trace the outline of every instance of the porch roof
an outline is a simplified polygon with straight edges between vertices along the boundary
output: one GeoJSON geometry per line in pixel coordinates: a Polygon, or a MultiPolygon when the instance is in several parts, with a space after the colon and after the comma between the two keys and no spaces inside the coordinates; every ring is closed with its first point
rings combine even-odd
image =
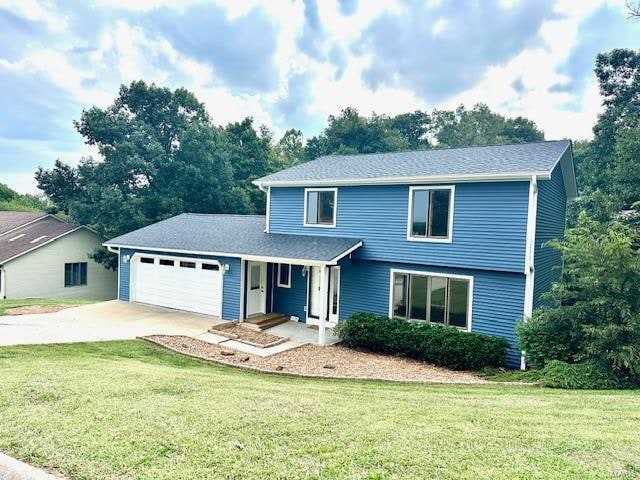
{"type": "Polygon", "coordinates": [[[105,242],[105,246],[134,248],[172,252],[238,257],[279,262],[332,264],[362,245],[361,239],[341,237],[265,233],[265,217],[252,215],[195,214],[185,213],[156,223],[117,237],[105,242]]]}

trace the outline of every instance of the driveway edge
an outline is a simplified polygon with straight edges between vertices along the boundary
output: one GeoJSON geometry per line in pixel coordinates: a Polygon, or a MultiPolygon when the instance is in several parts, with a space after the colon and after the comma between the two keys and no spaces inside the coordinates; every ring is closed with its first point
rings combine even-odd
{"type": "Polygon", "coordinates": [[[62,480],[62,477],[55,476],[0,452],[0,478],[4,480],[62,480]]]}

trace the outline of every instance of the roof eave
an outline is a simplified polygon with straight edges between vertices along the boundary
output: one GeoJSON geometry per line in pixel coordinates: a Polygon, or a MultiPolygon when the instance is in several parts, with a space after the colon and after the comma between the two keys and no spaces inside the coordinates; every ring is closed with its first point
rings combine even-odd
{"type": "Polygon", "coordinates": [[[208,251],[181,249],[176,249],[154,246],[130,245],[105,242],[102,245],[106,247],[116,247],[120,249],[144,250],[151,251],[197,255],[219,256],[255,261],[266,261],[274,263],[285,263],[305,265],[335,265],[338,261],[362,246],[362,240],[356,244],[333,258],[324,260],[320,259],[289,258],[264,255],[258,255],[238,253],[208,251]]]}
{"type": "Polygon", "coordinates": [[[93,232],[90,228],[80,225],[73,229],[51,238],[45,242],[44,242],[11,257],[4,259],[0,259],[0,264],[5,264],[31,252],[36,250],[57,240],[81,229],[85,229],[89,230],[93,232]]]}
{"type": "Polygon", "coordinates": [[[491,182],[514,181],[529,181],[533,175],[540,179],[550,179],[551,171],[542,171],[540,172],[520,172],[512,174],[492,175],[465,175],[443,176],[386,177],[370,178],[340,179],[333,179],[289,180],[256,180],[252,183],[258,187],[267,186],[271,187],[336,186],[378,185],[383,184],[450,183],[491,182]]]}

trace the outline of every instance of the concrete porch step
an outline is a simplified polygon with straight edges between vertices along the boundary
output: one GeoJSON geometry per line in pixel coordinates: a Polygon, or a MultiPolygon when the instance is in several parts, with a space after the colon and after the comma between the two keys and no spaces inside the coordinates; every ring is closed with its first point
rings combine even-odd
{"type": "Polygon", "coordinates": [[[274,312],[268,314],[256,316],[246,319],[238,324],[243,327],[251,330],[260,332],[267,329],[287,322],[289,318],[279,313],[274,312]]]}

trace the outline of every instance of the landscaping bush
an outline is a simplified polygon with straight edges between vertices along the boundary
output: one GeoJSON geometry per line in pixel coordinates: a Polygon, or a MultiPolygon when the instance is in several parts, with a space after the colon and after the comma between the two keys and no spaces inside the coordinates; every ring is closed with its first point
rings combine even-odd
{"type": "Polygon", "coordinates": [[[607,365],[593,360],[571,364],[557,360],[553,360],[548,363],[542,371],[542,382],[544,386],[555,388],[576,389],[601,389],[622,388],[632,386],[628,381],[619,378],[615,376],[607,365]]]}
{"type": "Polygon", "coordinates": [[[458,370],[478,370],[485,367],[497,367],[505,365],[508,343],[505,339],[476,333],[464,332],[453,327],[435,326],[419,322],[411,322],[398,318],[389,318],[383,315],[368,313],[357,313],[335,326],[334,331],[346,346],[390,354],[399,354],[458,370]]]}
{"type": "Polygon", "coordinates": [[[549,360],[558,360],[571,363],[578,360],[581,353],[580,343],[581,339],[581,330],[574,317],[562,309],[541,309],[534,312],[533,316],[526,322],[520,322],[516,329],[519,347],[526,352],[527,365],[536,368],[543,368],[549,360]]]}

